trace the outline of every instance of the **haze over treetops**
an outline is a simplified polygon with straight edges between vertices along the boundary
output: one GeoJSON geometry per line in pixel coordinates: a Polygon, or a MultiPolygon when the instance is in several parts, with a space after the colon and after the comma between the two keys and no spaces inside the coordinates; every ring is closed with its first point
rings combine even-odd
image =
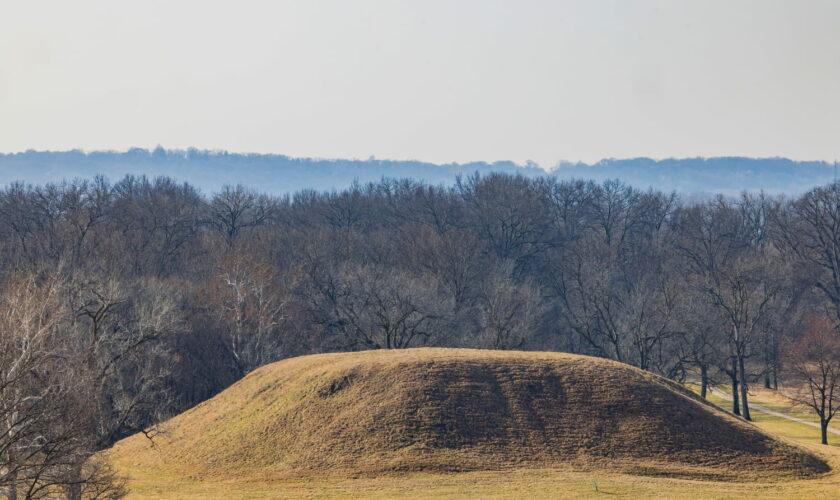
{"type": "Polygon", "coordinates": [[[619,179],[636,187],[702,194],[716,193],[735,194],[745,190],[797,194],[836,179],[833,163],[817,161],[796,161],[784,158],[717,157],[654,160],[649,158],[607,159],[591,164],[565,162],[547,170],[534,163],[519,165],[510,161],[437,164],[412,160],[294,158],[282,155],[229,153],[225,151],[167,150],[160,147],[154,150],[135,148],[125,152],[103,151],[34,151],[0,154],[0,186],[16,181],[37,184],[103,175],[114,181],[126,175],[168,176],[190,183],[207,193],[216,191],[225,184],[242,184],[270,194],[286,194],[304,189],[329,190],[346,188],[356,181],[362,183],[378,181],[382,178],[410,178],[434,184],[452,184],[458,175],[495,172],[516,173],[531,177],[545,175],[596,180],[619,179]]]}

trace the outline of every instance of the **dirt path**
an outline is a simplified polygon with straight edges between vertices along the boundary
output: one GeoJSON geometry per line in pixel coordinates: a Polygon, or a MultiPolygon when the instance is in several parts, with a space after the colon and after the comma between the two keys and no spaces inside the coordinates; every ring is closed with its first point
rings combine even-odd
{"type": "MultiPolygon", "coordinates": [[[[749,401],[749,407],[750,411],[756,411],[804,424],[815,428],[820,429],[820,424],[796,417],[791,416],[780,412],[769,409],[749,401]]],[[[726,400],[731,396],[717,389],[711,388],[710,389],[712,393],[726,400]]],[[[827,432],[840,435],[840,430],[835,429],[828,427],[827,432]]]]}

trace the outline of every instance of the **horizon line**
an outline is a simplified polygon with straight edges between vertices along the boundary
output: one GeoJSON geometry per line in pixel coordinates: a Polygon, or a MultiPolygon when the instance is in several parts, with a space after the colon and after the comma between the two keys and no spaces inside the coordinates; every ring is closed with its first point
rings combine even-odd
{"type": "Polygon", "coordinates": [[[152,154],[160,150],[167,154],[180,154],[199,153],[207,155],[220,155],[281,157],[293,160],[303,160],[333,162],[341,161],[362,162],[405,163],[409,162],[420,163],[436,166],[460,166],[478,163],[489,165],[510,164],[520,168],[535,168],[550,172],[566,167],[584,166],[593,167],[605,162],[611,162],[637,160],[650,160],[658,163],[665,161],[737,159],[756,160],[779,160],[797,163],[822,163],[828,166],[837,167],[840,156],[833,159],[796,159],[785,156],[712,155],[708,156],[699,155],[691,156],[667,156],[663,157],[647,156],[603,157],[591,163],[580,160],[559,160],[549,167],[528,159],[522,163],[512,160],[472,160],[464,162],[438,162],[412,158],[397,159],[393,158],[381,158],[371,155],[367,158],[348,157],[294,156],[282,153],[271,152],[235,151],[224,149],[188,147],[184,148],[166,148],[159,144],[154,149],[134,146],[123,149],[90,149],[80,148],[52,150],[31,148],[17,151],[0,151],[0,156],[12,156],[36,153],[57,154],[78,153],[88,156],[99,153],[110,154],[125,154],[141,151],[152,154]]]}

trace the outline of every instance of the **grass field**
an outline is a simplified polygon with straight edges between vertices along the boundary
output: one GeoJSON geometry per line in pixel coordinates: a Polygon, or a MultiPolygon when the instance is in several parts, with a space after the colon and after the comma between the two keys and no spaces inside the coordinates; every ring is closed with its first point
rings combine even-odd
{"type": "MultiPolygon", "coordinates": [[[[753,411],[751,416],[756,425],[767,431],[775,433],[795,442],[802,444],[820,445],[820,429],[757,411],[753,411]]],[[[811,410],[801,406],[794,406],[778,392],[761,388],[751,390],[751,401],[765,408],[818,424],[819,420],[811,410]]],[[[729,410],[731,406],[730,400],[722,398],[714,394],[710,394],[708,400],[723,409],[729,410]]],[[[828,434],[829,447],[817,446],[817,450],[840,447],[840,435],[828,434]]],[[[837,422],[832,422],[831,429],[839,429],[837,422]]],[[[689,388],[696,390],[693,386],[689,388]]]]}
{"type": "MultiPolygon", "coordinates": [[[[183,466],[149,461],[140,454],[118,453],[114,456],[114,464],[119,471],[130,475],[131,498],[205,499],[224,498],[520,498],[536,499],[561,498],[787,498],[840,498],[840,446],[840,436],[829,446],[819,446],[819,429],[755,411],[753,416],[757,427],[786,441],[807,448],[825,459],[833,471],[808,479],[763,480],[755,476],[754,471],[744,471],[744,482],[679,479],[657,476],[632,475],[599,468],[593,464],[578,466],[450,473],[434,472],[363,474],[330,473],[327,469],[303,479],[284,479],[253,474],[243,478],[233,470],[230,477],[217,473],[211,475],[185,472],[183,466]]],[[[757,404],[800,417],[808,417],[807,412],[789,406],[772,392],[758,391],[753,398],[757,404]]],[[[725,409],[728,402],[712,394],[710,401],[725,409]]]]}
{"type": "MultiPolygon", "coordinates": [[[[541,470],[524,470],[497,472],[477,472],[446,474],[410,474],[368,478],[326,477],[318,479],[275,482],[225,480],[196,482],[184,477],[168,475],[162,470],[145,471],[136,469],[124,461],[116,464],[121,471],[132,473],[130,498],[192,499],[229,498],[255,499],[262,498],[297,498],[304,499],[335,498],[511,498],[546,499],[567,498],[647,498],[660,499],[683,498],[716,499],[764,498],[797,499],[840,498],[840,450],[835,447],[823,448],[818,451],[826,457],[834,470],[820,478],[766,483],[752,481],[743,483],[687,480],[638,476],[597,471],[541,470]]],[[[758,424],[771,431],[802,433],[794,427],[801,424],[775,426],[774,422],[758,424]]]]}
{"type": "Polygon", "coordinates": [[[144,477],[138,475],[132,483],[132,493],[129,498],[164,498],[168,499],[235,498],[249,499],[268,498],[374,498],[379,499],[402,498],[475,498],[500,499],[517,498],[540,499],[575,498],[641,498],[664,499],[686,498],[717,499],[767,498],[772,499],[817,499],[838,498],[840,494],[840,479],[833,473],[819,479],[766,483],[755,482],[743,483],[697,481],[661,478],[649,478],[622,474],[552,470],[521,470],[508,472],[482,472],[450,474],[412,474],[371,479],[329,478],[308,481],[260,482],[223,481],[194,483],[177,478],[144,477]],[[599,491],[594,488],[594,481],[598,481],[599,491]]]}

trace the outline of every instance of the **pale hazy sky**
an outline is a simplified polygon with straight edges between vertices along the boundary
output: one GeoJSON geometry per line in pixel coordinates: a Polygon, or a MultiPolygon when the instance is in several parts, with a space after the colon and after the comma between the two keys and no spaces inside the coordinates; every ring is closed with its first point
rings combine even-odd
{"type": "Polygon", "coordinates": [[[74,1],[0,0],[0,152],[34,149],[125,149],[129,147],[207,148],[320,157],[418,159],[438,162],[478,160],[534,160],[547,167],[562,159],[591,161],[605,157],[726,155],[787,156],[796,159],[831,159],[840,156],[840,1],[789,0],[662,1],[318,0],[282,1],[74,1]]]}

